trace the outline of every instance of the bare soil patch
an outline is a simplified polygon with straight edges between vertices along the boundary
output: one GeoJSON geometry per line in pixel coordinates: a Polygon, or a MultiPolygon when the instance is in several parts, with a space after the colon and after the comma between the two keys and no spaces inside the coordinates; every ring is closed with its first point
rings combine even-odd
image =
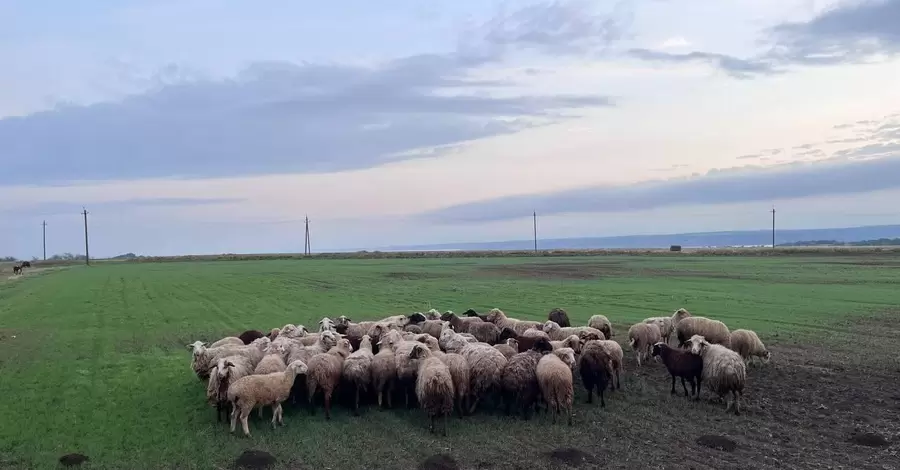
{"type": "Polygon", "coordinates": [[[858,433],[852,435],[849,440],[851,442],[858,445],[872,447],[886,447],[889,445],[889,441],[884,437],[878,434],[870,432],[858,433]]]}
{"type": "Polygon", "coordinates": [[[276,458],[267,452],[256,450],[246,450],[235,460],[235,467],[242,469],[264,469],[273,466],[276,462],[276,458]]]}
{"type": "Polygon", "coordinates": [[[584,280],[620,275],[630,272],[621,262],[594,262],[590,263],[534,263],[488,266],[481,267],[478,271],[488,275],[520,278],[549,279],[584,280]]]}
{"type": "Polygon", "coordinates": [[[60,464],[66,467],[77,466],[89,460],[89,457],[82,454],[76,453],[72,453],[61,456],[59,459],[60,464]]]}
{"type": "Polygon", "coordinates": [[[439,279],[453,277],[445,274],[429,272],[388,272],[383,275],[387,278],[397,280],[416,280],[439,279]]]}
{"type": "Polygon", "coordinates": [[[436,454],[429,457],[418,466],[419,470],[459,470],[460,466],[453,457],[445,454],[436,454]]]}
{"type": "Polygon", "coordinates": [[[699,444],[710,448],[728,452],[732,452],[736,449],[737,445],[734,441],[723,436],[713,435],[704,435],[697,438],[696,442],[699,444]]]}
{"type": "Polygon", "coordinates": [[[578,467],[596,463],[596,458],[592,455],[579,449],[573,448],[558,448],[548,453],[549,458],[556,461],[564,463],[571,466],[578,467]]]}

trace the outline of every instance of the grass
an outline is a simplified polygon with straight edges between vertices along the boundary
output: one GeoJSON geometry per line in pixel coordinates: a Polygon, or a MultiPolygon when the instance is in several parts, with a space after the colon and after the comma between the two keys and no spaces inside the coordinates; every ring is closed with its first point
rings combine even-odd
{"type": "MultiPolygon", "coordinates": [[[[584,324],[591,315],[602,312],[612,319],[620,342],[630,324],[648,316],[668,314],[678,307],[723,320],[732,328],[753,328],[769,343],[790,344],[822,336],[837,325],[894,308],[900,303],[895,274],[900,262],[893,253],[860,256],[744,257],[636,256],[513,258],[285,260],[173,263],[108,263],[29,275],[12,283],[0,277],[0,425],[0,467],[56,468],[58,456],[76,451],[90,456],[89,468],[219,468],[228,465],[245,448],[263,449],[277,456],[283,465],[304,468],[411,468],[430,454],[445,452],[470,465],[501,462],[510,449],[518,449],[523,462],[533,461],[554,447],[549,442],[591,442],[586,427],[550,426],[540,419],[510,426],[511,417],[482,412],[463,421],[451,420],[448,439],[428,435],[426,417],[418,410],[367,411],[363,418],[353,418],[345,408],[337,407],[332,422],[325,422],[321,409],[313,418],[300,409],[285,408],[286,427],[273,432],[266,421],[251,419],[252,439],[232,437],[204,401],[204,387],[191,372],[186,344],[196,339],[212,340],[251,328],[264,330],[290,322],[313,325],[323,316],[347,315],[359,320],[432,308],[456,310],[499,308],[520,319],[543,319],[552,307],[565,307],[574,322],[584,324]]],[[[599,421],[602,414],[627,424],[627,409],[656,406],[659,396],[668,401],[666,374],[657,370],[651,378],[632,381],[626,398],[610,397],[608,412],[578,404],[581,423],[599,421]]]]}

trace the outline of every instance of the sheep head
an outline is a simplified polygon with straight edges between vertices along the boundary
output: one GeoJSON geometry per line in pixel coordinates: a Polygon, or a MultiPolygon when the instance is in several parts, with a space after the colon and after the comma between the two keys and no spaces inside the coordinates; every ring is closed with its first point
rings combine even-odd
{"type": "Polygon", "coordinates": [[[422,359],[430,356],[430,350],[426,346],[417,344],[411,350],[408,355],[409,359],[422,359]]]}
{"type": "Polygon", "coordinates": [[[587,331],[581,330],[578,335],[580,339],[584,341],[597,340],[604,340],[606,339],[602,332],[598,334],[597,332],[591,331],[587,331]]]}
{"type": "Polygon", "coordinates": [[[693,335],[687,342],[690,348],[691,353],[698,355],[702,355],[703,351],[711,344],[701,335],[693,335]]]}
{"type": "Polygon", "coordinates": [[[358,349],[367,349],[371,350],[372,348],[372,341],[371,337],[367,334],[366,334],[362,336],[360,343],[360,348],[358,349]]]}
{"type": "Polygon", "coordinates": [[[427,318],[423,313],[419,312],[415,312],[411,314],[410,314],[408,318],[409,318],[409,323],[414,324],[422,323],[423,322],[427,320],[427,318]]]}
{"type": "Polygon", "coordinates": [[[678,308],[680,309],[676,310],[672,316],[673,323],[677,323],[681,320],[688,317],[692,316],[690,312],[683,308],[678,308]]]}
{"type": "Polygon", "coordinates": [[[286,369],[297,375],[302,375],[308,373],[308,367],[303,361],[299,360],[295,360],[288,365],[286,369]]]}
{"type": "Polygon", "coordinates": [[[250,344],[255,346],[259,349],[264,352],[268,349],[271,344],[271,340],[266,336],[255,339],[250,344]]]}
{"type": "Polygon", "coordinates": [[[330,331],[334,331],[335,324],[329,317],[325,317],[318,322],[319,328],[319,332],[330,331]]]}
{"type": "Polygon", "coordinates": [[[771,356],[771,353],[767,350],[766,350],[763,357],[762,358],[764,363],[768,364],[770,360],[771,356]]]}
{"type": "Polygon", "coordinates": [[[668,347],[665,343],[661,342],[658,342],[652,345],[651,356],[657,357],[661,355],[664,348],[668,347]]]}
{"type": "Polygon", "coordinates": [[[446,313],[442,314],[441,313],[440,320],[445,321],[450,321],[454,316],[455,315],[451,312],[444,312],[446,313]]]}
{"type": "MultiPolygon", "coordinates": [[[[536,341],[535,341],[531,349],[538,352],[545,353],[553,351],[553,347],[551,343],[545,338],[540,338],[536,341]]],[[[518,342],[515,340],[512,341],[516,341],[516,349],[518,349],[518,342]]]]}
{"type": "Polygon", "coordinates": [[[327,330],[320,333],[319,341],[324,347],[327,350],[336,345],[338,341],[338,337],[337,334],[329,330],[327,330]]]}
{"type": "Polygon", "coordinates": [[[550,333],[558,330],[561,328],[558,323],[548,320],[543,325],[541,329],[546,333],[550,333]]]}
{"type": "Polygon", "coordinates": [[[507,318],[504,312],[497,308],[492,308],[485,317],[485,321],[488,321],[492,323],[497,323],[497,322],[507,318]]]}
{"type": "Polygon", "coordinates": [[[470,317],[475,317],[479,316],[477,312],[473,309],[469,308],[471,309],[467,309],[464,313],[465,316],[470,317]]]}
{"type": "Polygon", "coordinates": [[[344,315],[340,315],[342,316],[337,317],[335,324],[337,326],[349,326],[349,325],[352,321],[350,318],[344,315]]]}
{"type": "Polygon", "coordinates": [[[517,351],[518,349],[519,343],[517,339],[515,338],[507,338],[506,340],[506,344],[511,347],[515,350],[517,351]]]}
{"type": "Polygon", "coordinates": [[[506,327],[501,330],[501,332],[499,338],[500,341],[510,339],[516,339],[518,338],[518,334],[513,329],[506,327]]]}
{"type": "Polygon", "coordinates": [[[562,360],[568,367],[573,368],[576,364],[574,350],[568,347],[563,347],[551,352],[562,360]]]}

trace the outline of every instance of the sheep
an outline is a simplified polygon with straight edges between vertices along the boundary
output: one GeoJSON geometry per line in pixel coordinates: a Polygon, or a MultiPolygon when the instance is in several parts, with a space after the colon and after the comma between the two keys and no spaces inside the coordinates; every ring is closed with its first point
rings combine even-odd
{"type": "Polygon", "coordinates": [[[604,392],[611,381],[611,373],[613,360],[605,347],[601,344],[600,340],[592,340],[585,343],[582,353],[578,361],[578,368],[584,385],[588,393],[587,404],[593,403],[593,394],[595,387],[600,398],[601,407],[605,407],[605,403],[604,392]]]}
{"type": "Polygon", "coordinates": [[[620,374],[623,370],[624,366],[624,353],[620,345],[616,341],[610,340],[599,340],[598,342],[604,349],[611,358],[613,370],[610,372],[615,374],[615,382],[613,383],[612,390],[621,389],[620,374]]]}
{"type": "Polygon", "coordinates": [[[434,425],[437,418],[442,417],[444,422],[443,435],[447,436],[447,415],[452,413],[454,406],[455,391],[452,377],[448,366],[431,352],[425,345],[417,344],[407,353],[409,362],[419,364],[415,386],[415,393],[420,406],[430,416],[430,432],[434,433],[434,425]]]}
{"type": "Polygon", "coordinates": [[[644,323],[651,324],[655,324],[659,328],[662,341],[668,344],[670,336],[674,331],[674,324],[671,317],[665,316],[667,317],[651,317],[647,318],[642,321],[644,323]]]}
{"type": "Polygon", "coordinates": [[[423,333],[428,334],[436,338],[440,338],[441,334],[443,330],[449,328],[449,322],[443,321],[439,319],[435,320],[429,319],[419,324],[423,333]]]}
{"type": "Polygon", "coordinates": [[[693,316],[690,312],[683,308],[680,308],[674,312],[672,316],[672,322],[675,327],[682,319],[687,318],[693,316]]]}
{"type": "Polygon", "coordinates": [[[214,348],[208,348],[198,341],[188,347],[193,349],[191,367],[200,380],[208,378],[210,369],[217,363],[220,358],[235,355],[239,355],[245,357],[251,361],[251,367],[255,367],[263,357],[263,352],[257,347],[253,345],[227,345],[214,348]]]}
{"type": "Polygon", "coordinates": [[[468,317],[478,317],[482,319],[482,321],[489,322],[486,315],[478,314],[475,310],[470,308],[470,309],[465,310],[464,315],[468,317]]]}
{"type": "Polygon", "coordinates": [[[607,317],[603,315],[598,314],[591,317],[588,322],[588,326],[594,328],[604,333],[605,339],[610,339],[614,336],[612,330],[611,324],[607,317]]]}
{"type": "Polygon", "coordinates": [[[453,382],[455,393],[456,405],[459,417],[462,418],[469,398],[471,386],[471,370],[468,362],[462,355],[454,353],[444,353],[438,354],[430,347],[433,354],[446,364],[450,372],[453,382]]]}
{"type": "Polygon", "coordinates": [[[423,333],[422,329],[419,325],[415,324],[409,324],[403,327],[403,331],[415,334],[421,334],[423,333]]]}
{"type": "Polygon", "coordinates": [[[723,322],[703,317],[691,316],[678,321],[675,327],[676,335],[680,346],[684,346],[692,336],[697,335],[703,336],[708,343],[716,344],[720,344],[726,347],[730,346],[730,332],[727,326],[723,322]]]}
{"type": "Polygon", "coordinates": [[[469,343],[458,352],[467,360],[470,367],[471,384],[469,413],[474,412],[480,399],[499,389],[501,372],[507,361],[506,357],[492,346],[482,343],[469,343]]]}
{"type": "Polygon", "coordinates": [[[269,346],[263,359],[258,363],[253,371],[253,375],[260,375],[278,372],[282,372],[286,369],[287,365],[285,362],[284,357],[287,351],[285,345],[281,344],[275,344],[269,346]]]}
{"type": "Polygon", "coordinates": [[[248,375],[237,380],[228,388],[227,397],[232,406],[230,430],[233,434],[236,427],[236,420],[240,417],[244,435],[250,437],[247,418],[254,407],[272,406],[273,410],[272,426],[274,430],[276,423],[283,425],[283,412],[281,403],[285,401],[289,395],[297,375],[302,375],[308,372],[307,365],[300,361],[294,361],[287,366],[284,372],[261,375],[248,375]]]}
{"type": "Polygon", "coordinates": [[[232,337],[226,337],[219,340],[213,343],[208,347],[215,348],[227,345],[246,345],[240,338],[231,336],[232,337]]]}
{"type": "Polygon", "coordinates": [[[441,314],[438,310],[434,309],[430,309],[429,311],[425,313],[426,320],[440,320],[441,316],[441,314]]]}
{"type": "Polygon", "coordinates": [[[548,320],[553,321],[558,324],[562,327],[570,327],[571,325],[569,318],[565,310],[561,308],[553,308],[548,314],[548,320]]]}
{"type": "Polygon", "coordinates": [[[574,393],[572,368],[575,364],[574,351],[570,348],[561,348],[541,357],[536,367],[536,375],[540,390],[548,410],[554,411],[553,422],[556,423],[557,416],[564,409],[568,417],[568,424],[572,426],[572,406],[574,393]]]}
{"type": "Polygon", "coordinates": [[[512,328],[504,328],[501,332],[499,339],[499,341],[504,341],[510,339],[516,339],[517,341],[518,352],[524,352],[532,348],[538,340],[543,339],[550,341],[549,335],[538,330],[530,330],[539,332],[536,336],[526,336],[517,334],[512,328]]]}
{"type": "Polygon", "coordinates": [[[316,355],[326,353],[338,343],[338,335],[330,331],[326,331],[316,335],[316,343],[308,346],[302,346],[301,343],[292,345],[286,362],[289,363],[297,360],[301,360],[308,365],[311,358],[316,355]]]}
{"type": "Polygon", "coordinates": [[[441,316],[441,320],[449,322],[450,326],[458,333],[469,333],[470,326],[475,323],[483,323],[482,319],[475,317],[469,317],[461,318],[451,312],[447,312],[441,316]]]}
{"type": "Polygon", "coordinates": [[[764,363],[768,363],[770,359],[770,353],[755,332],[751,330],[741,329],[730,332],[730,349],[738,353],[747,364],[754,356],[761,358],[764,363]]]}
{"type": "Polygon", "coordinates": [[[676,395],[675,384],[676,377],[680,378],[686,397],[696,394],[696,398],[699,398],[700,385],[702,380],[703,358],[688,351],[670,347],[666,342],[658,342],[653,345],[651,355],[660,359],[666,367],[671,376],[671,394],[676,395]],[[689,395],[685,383],[685,378],[691,385],[691,394],[689,395]]]}
{"type": "Polygon", "coordinates": [[[377,342],[377,338],[370,333],[370,329],[378,322],[367,322],[353,323],[348,317],[341,315],[337,320],[335,324],[335,332],[344,335],[344,337],[350,341],[352,346],[358,351],[363,335],[369,334],[370,339],[373,343],[377,342]]]}
{"type": "Polygon", "coordinates": [[[523,419],[527,420],[540,392],[536,374],[536,367],[542,356],[553,349],[549,341],[545,339],[539,339],[531,350],[513,355],[502,369],[501,376],[501,388],[507,415],[509,415],[513,404],[521,411],[523,419]]]}
{"type": "Polygon", "coordinates": [[[276,327],[277,328],[272,328],[270,332],[267,336],[269,339],[274,341],[280,335],[281,331],[281,329],[276,327]]]}
{"type": "Polygon", "coordinates": [[[525,321],[507,317],[503,311],[497,308],[495,308],[490,310],[486,316],[486,320],[498,326],[501,330],[506,327],[513,329],[516,333],[520,335],[524,333],[524,331],[535,326],[540,327],[541,322],[533,321],[525,321]]]}
{"type": "MultiPolygon", "coordinates": [[[[245,344],[249,344],[258,338],[267,336],[261,332],[257,330],[246,330],[237,337],[245,344]]],[[[275,338],[274,337],[270,337],[270,340],[275,338]]]]}
{"type": "Polygon", "coordinates": [[[659,328],[656,324],[642,323],[633,324],[628,333],[629,341],[629,345],[634,351],[638,366],[640,366],[644,357],[649,357],[651,346],[661,340],[659,328]]]}
{"type": "Polygon", "coordinates": [[[514,338],[507,338],[506,342],[494,345],[495,349],[503,353],[506,358],[509,359],[514,355],[519,353],[518,349],[519,345],[517,340],[514,338]]]}
{"type": "Polygon", "coordinates": [[[326,420],[330,420],[331,397],[341,378],[343,363],[353,350],[348,339],[341,339],[326,353],[318,353],[309,360],[306,381],[309,404],[310,414],[314,414],[313,401],[316,391],[321,389],[323,394],[326,420]]]}
{"type": "Polygon", "coordinates": [[[453,330],[448,328],[442,332],[439,341],[440,348],[447,352],[459,352],[470,343],[467,338],[458,333],[453,330]]]}
{"type": "Polygon", "coordinates": [[[536,339],[543,338],[550,339],[550,336],[542,330],[542,324],[541,327],[535,326],[530,327],[518,334],[522,337],[536,339]]]}
{"type": "Polygon", "coordinates": [[[343,364],[343,378],[355,389],[354,410],[354,415],[359,416],[359,410],[360,392],[367,393],[372,381],[372,363],[374,356],[372,350],[372,346],[371,339],[368,335],[364,335],[359,348],[347,357],[343,364]]]}
{"type": "Polygon", "coordinates": [[[335,331],[335,322],[328,317],[324,317],[318,322],[319,326],[318,332],[320,333],[326,331],[335,331]]]}
{"type": "Polygon", "coordinates": [[[304,337],[308,335],[308,331],[305,326],[301,325],[287,324],[280,329],[279,336],[283,336],[289,338],[300,338],[304,337]]]}
{"type": "Polygon", "coordinates": [[[247,359],[241,356],[228,356],[218,360],[217,365],[211,369],[209,381],[207,385],[207,400],[209,404],[216,407],[216,412],[217,422],[221,422],[223,416],[228,417],[228,413],[227,409],[229,405],[227,397],[227,393],[228,387],[238,379],[253,372],[247,359]]]}
{"type": "Polygon", "coordinates": [[[583,341],[578,336],[573,334],[569,336],[563,340],[550,342],[554,350],[565,347],[569,347],[573,349],[576,355],[581,353],[583,345],[583,341]]]}
{"type": "Polygon", "coordinates": [[[397,382],[404,395],[404,399],[407,407],[411,407],[410,397],[415,391],[415,385],[416,375],[420,364],[413,358],[411,358],[410,353],[415,346],[421,344],[420,342],[400,339],[396,340],[398,335],[393,330],[388,334],[392,341],[396,364],[397,382]]]}
{"type": "Polygon", "coordinates": [[[708,388],[726,401],[726,412],[733,407],[736,415],[740,415],[739,401],[746,383],[746,367],[740,355],[722,345],[709,343],[702,335],[694,335],[688,341],[691,353],[701,356],[703,361],[702,380],[707,383],[708,388]],[[732,395],[732,402],[728,402],[727,395],[730,391],[732,395]]]}
{"type": "Polygon", "coordinates": [[[498,342],[498,340],[500,333],[500,329],[492,323],[480,321],[481,322],[470,323],[468,326],[468,332],[475,337],[478,341],[492,345],[498,342]]]}
{"type": "Polygon", "coordinates": [[[569,336],[574,334],[585,340],[603,340],[607,338],[602,331],[592,327],[570,327],[564,328],[555,322],[547,320],[543,325],[542,330],[548,334],[551,340],[559,341],[564,340],[569,336]]]}
{"type": "Polygon", "coordinates": [[[372,362],[371,371],[373,385],[377,395],[378,406],[383,409],[383,399],[386,394],[387,400],[387,406],[391,408],[391,399],[394,383],[397,379],[396,364],[393,348],[392,339],[387,337],[378,342],[379,349],[378,353],[374,355],[372,362]]]}
{"type": "Polygon", "coordinates": [[[414,312],[408,316],[409,320],[409,324],[418,324],[428,320],[428,317],[424,314],[420,312],[414,312]]]}

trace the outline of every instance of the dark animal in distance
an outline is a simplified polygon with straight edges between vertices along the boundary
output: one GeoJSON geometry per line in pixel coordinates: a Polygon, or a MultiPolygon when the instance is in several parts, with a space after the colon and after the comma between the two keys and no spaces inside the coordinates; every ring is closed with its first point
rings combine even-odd
{"type": "Polygon", "coordinates": [[[30,262],[28,261],[24,261],[21,265],[22,268],[31,268],[32,266],[30,262]]]}
{"type": "Polygon", "coordinates": [[[19,265],[14,265],[13,268],[13,274],[22,274],[22,267],[19,265]]]}

